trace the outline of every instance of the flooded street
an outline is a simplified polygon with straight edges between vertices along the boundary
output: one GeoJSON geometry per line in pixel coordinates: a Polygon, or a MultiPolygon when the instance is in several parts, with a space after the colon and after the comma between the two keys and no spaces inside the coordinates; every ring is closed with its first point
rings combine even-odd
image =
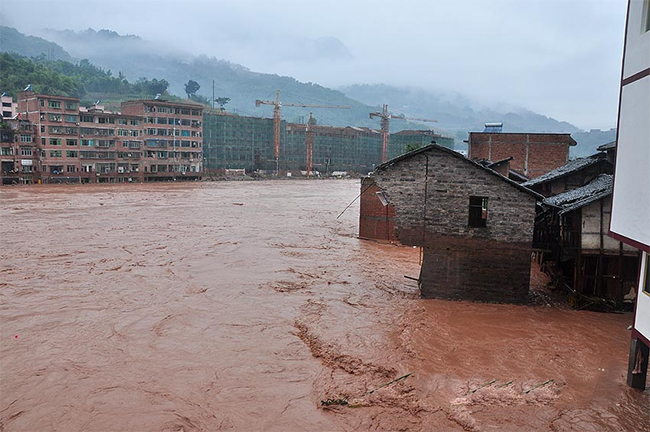
{"type": "Polygon", "coordinates": [[[403,276],[418,277],[418,250],[357,240],[358,202],[337,220],[336,216],[359,194],[358,180],[6,187],[0,190],[0,431],[204,431],[227,430],[304,431],[308,430],[573,431],[650,431],[650,390],[643,393],[625,387],[632,314],[597,314],[540,306],[493,305],[417,299],[417,284],[403,276]],[[320,406],[327,399],[345,399],[349,405],[320,406]],[[408,378],[377,388],[413,371],[408,378]]]}

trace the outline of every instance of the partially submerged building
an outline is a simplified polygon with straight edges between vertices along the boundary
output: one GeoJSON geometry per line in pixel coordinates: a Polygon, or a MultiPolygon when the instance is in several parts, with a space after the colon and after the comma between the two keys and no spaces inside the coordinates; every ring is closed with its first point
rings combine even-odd
{"type": "Polygon", "coordinates": [[[20,120],[29,125],[29,134],[25,126],[20,134],[21,163],[20,172],[30,171],[31,181],[40,181],[48,183],[74,183],[179,180],[197,180],[201,177],[203,153],[202,146],[202,106],[194,103],[171,102],[158,99],[129,101],[121,103],[121,112],[107,111],[99,102],[89,107],[81,107],[78,98],[41,94],[28,90],[17,94],[20,120]]]}
{"type": "Polygon", "coordinates": [[[509,168],[528,178],[534,178],[542,175],[568,162],[569,158],[569,148],[578,144],[568,133],[503,133],[488,124],[483,132],[469,132],[468,159],[497,161],[512,157],[509,168]]]}
{"type": "Polygon", "coordinates": [[[381,189],[375,181],[374,176],[363,177],[361,182],[360,205],[359,234],[359,238],[369,240],[374,240],[382,242],[399,243],[395,233],[395,207],[387,201],[381,189]]]}
{"type": "Polygon", "coordinates": [[[646,386],[650,346],[650,128],[648,121],[650,114],[650,4],[648,0],[630,0],[628,4],[622,74],[621,79],[617,134],[617,146],[610,234],[614,238],[642,251],[641,261],[638,269],[636,305],[634,323],[632,331],[627,381],[628,385],[643,390],[646,386]]]}
{"type": "Polygon", "coordinates": [[[556,276],[556,282],[571,292],[573,301],[581,307],[594,307],[612,309],[621,308],[626,299],[633,301],[638,261],[638,252],[635,248],[607,236],[611,212],[612,174],[600,174],[583,186],[565,191],[547,198],[543,202],[544,212],[540,212],[535,229],[535,247],[539,247],[545,255],[543,259],[549,271],[556,276]],[[546,245],[539,241],[542,238],[546,238],[546,245]]]}
{"type": "Polygon", "coordinates": [[[533,246],[537,253],[538,260],[553,278],[555,285],[569,292],[571,301],[579,308],[618,309],[623,307],[626,301],[634,301],[634,292],[630,293],[635,277],[638,258],[636,249],[607,237],[611,211],[612,180],[613,166],[610,161],[615,150],[615,144],[609,144],[605,147],[610,154],[603,151],[588,157],[575,159],[541,176],[522,184],[545,196],[536,218],[533,246]]]}
{"type": "Polygon", "coordinates": [[[402,244],[423,247],[423,258],[419,280],[422,297],[464,300],[523,303],[528,300],[533,229],[537,201],[544,197],[446,147],[431,145],[395,158],[377,167],[373,176],[383,200],[394,207],[395,236],[402,244]]]}
{"type": "Polygon", "coordinates": [[[2,121],[0,129],[0,162],[1,170],[0,172],[1,180],[0,184],[31,184],[35,182],[35,177],[38,165],[39,153],[34,136],[34,131],[30,122],[16,118],[7,118],[2,121]]]}

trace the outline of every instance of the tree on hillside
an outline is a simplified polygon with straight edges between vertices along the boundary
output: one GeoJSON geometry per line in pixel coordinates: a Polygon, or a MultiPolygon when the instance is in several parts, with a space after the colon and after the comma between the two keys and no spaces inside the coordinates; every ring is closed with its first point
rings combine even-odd
{"type": "Polygon", "coordinates": [[[221,110],[224,110],[224,107],[231,99],[227,97],[219,97],[213,100],[219,105],[221,110]]]}
{"type": "Polygon", "coordinates": [[[197,82],[193,80],[189,80],[185,86],[185,91],[189,99],[190,98],[191,99],[196,93],[200,88],[200,86],[197,82]]]}

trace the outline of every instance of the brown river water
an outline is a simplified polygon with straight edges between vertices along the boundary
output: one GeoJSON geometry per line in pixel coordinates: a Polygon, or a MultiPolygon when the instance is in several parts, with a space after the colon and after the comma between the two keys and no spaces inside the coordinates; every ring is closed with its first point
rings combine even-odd
{"type": "Polygon", "coordinates": [[[602,314],[548,306],[493,305],[417,299],[417,285],[403,276],[418,276],[418,250],[357,240],[358,201],[340,219],[335,218],[359,192],[359,181],[283,181],[165,184],[2,187],[0,196],[0,431],[354,431],[369,430],[466,431],[650,431],[650,390],[643,393],[625,387],[631,314],[602,314]],[[321,405],[327,399],[345,399],[349,405],[321,405]],[[382,386],[410,372],[410,377],[382,386]]]}

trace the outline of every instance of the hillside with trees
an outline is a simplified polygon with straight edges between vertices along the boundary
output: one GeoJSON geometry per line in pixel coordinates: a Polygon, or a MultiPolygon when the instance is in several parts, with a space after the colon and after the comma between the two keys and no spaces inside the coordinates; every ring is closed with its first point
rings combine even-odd
{"type": "MultiPolygon", "coordinates": [[[[505,132],[571,132],[580,144],[571,151],[577,155],[589,152],[612,133],[584,132],[573,125],[522,108],[487,106],[480,106],[466,96],[379,84],[352,85],[335,90],[310,82],[301,82],[291,77],[254,72],[243,66],[213,57],[195,56],[165,48],[134,35],[122,35],[110,30],[88,30],[77,32],[66,30],[47,30],[44,34],[49,40],[28,36],[8,27],[0,27],[0,51],[16,52],[24,56],[38,56],[33,59],[22,57],[7,57],[2,60],[18,71],[6,74],[3,64],[2,91],[14,91],[32,83],[38,91],[58,92],[88,99],[101,99],[105,102],[137,98],[152,98],[157,94],[187,96],[193,100],[210,106],[213,93],[221,109],[227,103],[228,111],[247,116],[272,117],[272,107],[265,105],[256,108],[255,99],[273,100],[277,89],[281,90],[281,99],[283,103],[341,105],[351,109],[312,109],[319,124],[338,126],[363,126],[379,129],[379,121],[368,117],[369,112],[378,111],[383,103],[388,103],[393,113],[416,117],[436,118],[438,123],[418,124],[401,120],[391,120],[391,131],[434,128],[439,132],[454,136],[458,147],[462,148],[468,131],[481,131],[485,122],[503,122],[505,132]],[[52,58],[52,54],[71,59],[52,58]],[[150,80],[143,77],[156,77],[150,80]]],[[[307,116],[311,109],[284,106],[282,110],[282,117],[289,121],[299,121],[307,116]]]]}
{"type": "Polygon", "coordinates": [[[24,89],[30,83],[35,92],[76,97],[89,104],[98,99],[102,99],[105,104],[119,104],[122,100],[144,98],[150,98],[151,94],[163,94],[169,97],[167,90],[169,83],[165,80],[140,78],[134,83],[130,83],[121,73],[114,77],[110,70],[105,70],[84,59],[76,63],[62,60],[49,60],[42,56],[34,58],[28,58],[17,54],[0,52],[0,89],[10,95],[15,96],[17,92],[24,89]]]}

